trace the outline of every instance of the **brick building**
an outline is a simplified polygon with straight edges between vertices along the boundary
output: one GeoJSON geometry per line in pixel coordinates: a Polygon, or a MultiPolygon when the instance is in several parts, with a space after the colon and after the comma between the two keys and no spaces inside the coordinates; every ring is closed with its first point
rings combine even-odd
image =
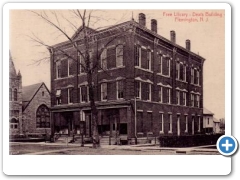
{"type": "Polygon", "coordinates": [[[23,133],[22,128],[22,77],[20,71],[17,74],[12,58],[11,53],[8,55],[10,56],[9,61],[9,105],[9,123],[10,135],[22,134],[23,133]]]}
{"type": "Polygon", "coordinates": [[[48,89],[45,84],[46,83],[38,83],[31,85],[27,86],[23,86],[22,91],[22,107],[23,113],[23,132],[29,134],[38,134],[50,133],[51,129],[50,128],[50,108],[49,110],[50,104],[50,93],[48,89]]]}
{"type": "MultiPolygon", "coordinates": [[[[186,47],[182,47],[176,44],[176,35],[175,31],[170,31],[170,41],[157,33],[157,20],[151,19],[151,29],[147,29],[146,24],[146,18],[144,14],[140,13],[138,22],[133,20],[122,23],[103,30],[96,31],[87,27],[90,35],[90,53],[91,61],[99,64],[98,70],[94,71],[94,88],[98,113],[98,128],[100,135],[107,136],[114,136],[117,134],[122,137],[133,138],[136,136],[147,136],[147,134],[153,134],[154,136],[165,135],[180,135],[201,133],[203,125],[203,65],[205,59],[191,51],[191,44],[190,40],[186,40],[186,47]]],[[[91,115],[88,95],[87,78],[86,74],[80,64],[81,57],[68,41],[55,45],[50,52],[51,56],[51,90],[52,94],[51,99],[52,127],[53,133],[69,134],[73,129],[79,134],[79,125],[80,121],[84,121],[86,125],[86,137],[91,136],[91,115]],[[79,57],[77,62],[62,55],[56,49],[60,48],[69,53],[76,58],[79,57]]],[[[84,49],[81,29],[73,35],[72,40],[77,44],[80,49],[84,49]]]]}

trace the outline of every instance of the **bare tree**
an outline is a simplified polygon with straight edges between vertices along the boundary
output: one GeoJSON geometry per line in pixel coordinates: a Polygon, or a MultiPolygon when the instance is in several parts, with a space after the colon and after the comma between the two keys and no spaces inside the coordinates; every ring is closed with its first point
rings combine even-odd
{"type": "MultiPolygon", "coordinates": [[[[100,145],[98,130],[98,112],[97,107],[95,102],[96,98],[94,94],[94,90],[96,86],[93,82],[95,75],[100,67],[104,71],[99,63],[99,60],[105,48],[115,39],[120,36],[129,31],[129,28],[120,29],[117,33],[115,28],[113,37],[107,41],[104,45],[104,47],[99,50],[96,56],[97,58],[96,62],[92,61],[90,57],[90,44],[94,42],[97,37],[93,34],[98,30],[104,28],[109,28],[112,26],[99,27],[93,31],[89,31],[90,23],[95,24],[99,22],[99,20],[103,18],[93,15],[94,11],[92,10],[86,11],[88,10],[71,10],[70,12],[80,23],[81,28],[80,28],[68,18],[65,17],[54,11],[50,11],[48,14],[46,11],[30,11],[34,14],[47,23],[56,30],[59,34],[59,36],[63,35],[67,39],[68,43],[74,48],[83,60],[83,62],[79,62],[78,55],[77,58],[60,46],[52,46],[47,44],[33,33],[29,37],[33,41],[37,43],[42,46],[44,46],[48,48],[50,52],[54,52],[58,54],[58,55],[62,55],[80,64],[86,73],[87,77],[87,81],[89,90],[89,97],[90,105],[92,116],[92,131],[93,147],[96,148],[100,145]],[[61,26],[60,19],[64,19],[68,23],[72,30],[76,34],[82,34],[82,38],[81,38],[84,48],[79,48],[76,40],[69,36],[65,29],[61,26]]],[[[38,64],[49,58],[47,57],[34,61],[38,64]]],[[[77,73],[76,77],[78,75],[78,71],[77,73]]]]}

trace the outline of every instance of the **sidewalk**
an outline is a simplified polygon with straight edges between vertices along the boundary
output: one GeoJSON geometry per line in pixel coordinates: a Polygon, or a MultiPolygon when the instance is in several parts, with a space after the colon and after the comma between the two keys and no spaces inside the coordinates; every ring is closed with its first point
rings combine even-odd
{"type": "MultiPolygon", "coordinates": [[[[207,146],[187,147],[180,148],[176,147],[173,148],[169,147],[159,147],[159,145],[149,144],[140,144],[138,145],[101,145],[101,149],[118,150],[138,151],[175,151],[176,155],[178,153],[187,154],[191,152],[211,152],[218,153],[218,150],[216,149],[212,149],[206,148],[212,146],[212,145],[207,146]]],[[[64,148],[62,149],[45,151],[43,152],[39,152],[29,153],[28,155],[46,154],[51,153],[60,152],[60,151],[76,149],[76,148],[81,147],[81,144],[69,143],[48,143],[43,142],[35,143],[21,143],[17,142],[19,143],[11,143],[14,144],[36,144],[46,146],[61,146],[64,148]]],[[[84,144],[84,147],[87,147],[91,148],[92,146],[92,144],[84,144]]]]}

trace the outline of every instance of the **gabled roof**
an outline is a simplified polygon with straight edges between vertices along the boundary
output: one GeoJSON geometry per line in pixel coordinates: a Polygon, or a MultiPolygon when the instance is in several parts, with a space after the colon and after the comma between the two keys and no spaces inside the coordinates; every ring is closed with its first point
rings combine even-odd
{"type": "Polygon", "coordinates": [[[203,110],[203,114],[206,115],[214,115],[214,113],[213,113],[204,107],[203,110]]]}
{"type": "Polygon", "coordinates": [[[213,118],[213,122],[218,123],[220,123],[220,120],[214,117],[213,118]]]}
{"type": "Polygon", "coordinates": [[[25,110],[28,105],[32,100],[37,93],[41,87],[41,86],[45,86],[45,87],[49,93],[50,93],[50,92],[46,86],[44,82],[40,82],[42,83],[39,83],[27,86],[23,86],[22,91],[22,95],[23,107],[23,111],[25,110]]]}
{"type": "MultiPolygon", "coordinates": [[[[75,40],[81,38],[81,33],[82,35],[81,31],[82,33],[83,28],[81,25],[76,32],[75,32],[71,38],[73,40],[75,40]]],[[[86,31],[90,32],[90,33],[94,32],[98,32],[97,31],[91,28],[87,27],[85,27],[86,31]]]]}

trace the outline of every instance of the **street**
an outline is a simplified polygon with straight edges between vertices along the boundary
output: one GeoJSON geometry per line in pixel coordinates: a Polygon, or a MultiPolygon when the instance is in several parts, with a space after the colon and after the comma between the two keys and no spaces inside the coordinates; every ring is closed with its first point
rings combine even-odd
{"type": "Polygon", "coordinates": [[[127,146],[106,145],[99,147],[101,148],[93,149],[90,144],[84,146],[86,147],[80,147],[80,145],[74,144],[67,144],[69,145],[63,144],[41,143],[10,143],[10,147],[9,152],[10,155],[187,155],[185,154],[194,155],[217,155],[220,153],[216,149],[196,147],[190,148],[161,148],[158,146],[151,146],[153,145],[145,146],[133,146],[125,145],[127,146]]]}

